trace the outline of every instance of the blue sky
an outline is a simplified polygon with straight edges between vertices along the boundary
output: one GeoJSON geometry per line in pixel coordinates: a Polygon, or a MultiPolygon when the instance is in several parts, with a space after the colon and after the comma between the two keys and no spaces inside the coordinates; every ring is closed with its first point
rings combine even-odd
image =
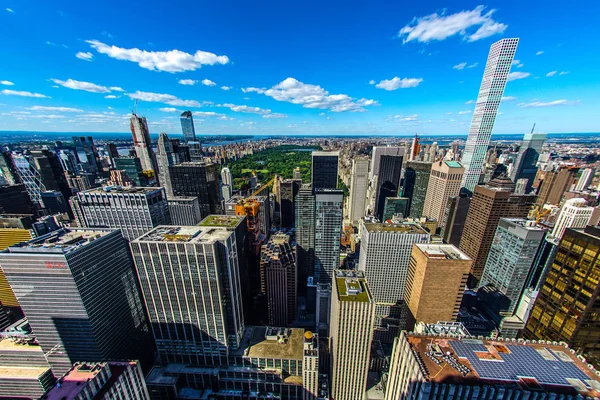
{"type": "Polygon", "coordinates": [[[569,2],[547,1],[446,2],[358,1],[160,1],[92,2],[11,0],[0,3],[0,130],[28,130],[82,132],[125,132],[129,130],[127,116],[138,98],[138,113],[147,116],[152,132],[180,133],[179,112],[192,109],[198,133],[207,134],[467,134],[490,44],[504,37],[520,37],[517,53],[495,128],[494,133],[522,133],[530,130],[533,123],[543,132],[599,132],[598,112],[600,108],[596,16],[600,10],[600,1],[581,1],[574,7],[569,2]]]}

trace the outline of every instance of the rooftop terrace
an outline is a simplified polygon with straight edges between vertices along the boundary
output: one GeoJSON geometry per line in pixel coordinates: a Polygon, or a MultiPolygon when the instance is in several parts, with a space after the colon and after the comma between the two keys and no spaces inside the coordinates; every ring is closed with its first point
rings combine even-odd
{"type": "Polygon", "coordinates": [[[459,249],[453,245],[447,244],[415,244],[428,258],[433,259],[465,260],[470,260],[470,258],[459,249]]]}
{"type": "Polygon", "coordinates": [[[233,233],[226,230],[208,226],[204,227],[200,226],[174,226],[162,225],[153,229],[144,235],[133,241],[134,242],[164,242],[207,243],[212,241],[225,240],[233,233]]]}
{"type": "Polygon", "coordinates": [[[235,356],[242,356],[260,358],[289,359],[296,359],[298,360],[303,358],[303,351],[304,329],[294,328],[271,328],[260,326],[253,327],[247,326],[241,343],[239,348],[231,353],[235,356]],[[274,336],[267,335],[267,330],[278,330],[285,329],[289,334],[285,341],[276,340],[274,336]]]}
{"type": "Polygon", "coordinates": [[[218,215],[209,215],[198,224],[198,226],[209,227],[220,227],[233,228],[237,226],[243,218],[243,216],[218,215]]]}
{"type": "Polygon", "coordinates": [[[58,230],[34,239],[16,244],[7,248],[4,252],[11,253],[37,253],[41,252],[66,254],[88,244],[93,241],[117,231],[117,229],[99,228],[63,228],[58,230]]]}
{"type": "Polygon", "coordinates": [[[373,300],[365,278],[363,272],[358,271],[335,270],[336,277],[335,277],[337,288],[337,294],[340,301],[370,302],[374,301],[373,300]]]}

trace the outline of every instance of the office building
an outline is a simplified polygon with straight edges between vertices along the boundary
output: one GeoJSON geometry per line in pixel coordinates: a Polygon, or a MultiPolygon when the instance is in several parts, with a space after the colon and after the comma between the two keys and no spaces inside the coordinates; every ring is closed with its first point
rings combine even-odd
{"type": "Polygon", "coordinates": [[[169,171],[169,167],[174,164],[174,161],[172,145],[166,133],[162,131],[159,135],[157,147],[157,152],[156,156],[158,168],[157,175],[159,185],[165,188],[165,191],[168,197],[172,197],[173,193],[169,171]]]}
{"type": "Polygon", "coordinates": [[[315,211],[314,234],[314,276],[317,283],[332,283],[333,270],[339,268],[340,262],[340,243],[342,231],[343,213],[343,191],[335,189],[315,189],[315,211]]]}
{"type": "Polygon", "coordinates": [[[417,244],[413,246],[407,280],[405,298],[414,320],[428,324],[440,321],[456,321],[472,263],[471,259],[453,245],[445,244],[417,244]]]}
{"type": "Polygon", "coordinates": [[[308,284],[309,288],[314,287],[315,295],[315,326],[320,335],[324,337],[329,337],[329,332],[330,320],[332,287],[331,283],[317,283],[311,282],[310,277],[308,284]]]}
{"type": "Polygon", "coordinates": [[[272,235],[268,243],[262,246],[260,263],[261,285],[261,291],[267,296],[268,314],[268,325],[285,327],[290,325],[296,318],[297,278],[297,272],[296,251],[295,246],[291,242],[291,237],[283,232],[272,235]]]}
{"type": "Polygon", "coordinates": [[[128,180],[132,182],[134,186],[148,186],[148,177],[144,173],[139,157],[118,157],[120,158],[114,159],[115,169],[124,172],[128,180]]]}
{"type": "Polygon", "coordinates": [[[78,193],[72,197],[70,203],[78,226],[90,228],[120,228],[125,239],[132,240],[149,231],[156,226],[171,223],[168,204],[164,188],[150,187],[139,188],[135,187],[115,187],[107,186],[103,188],[97,188],[78,193]]]}
{"type": "MultiPolygon", "coordinates": [[[[4,215],[9,214],[36,214],[36,208],[31,199],[25,185],[23,184],[17,184],[15,185],[10,185],[0,186],[0,214],[4,215]]],[[[40,200],[41,202],[41,195],[40,200]]]]}
{"type": "Polygon", "coordinates": [[[600,359],[600,342],[596,339],[600,336],[599,297],[599,285],[596,277],[600,272],[600,265],[594,261],[600,253],[600,229],[596,227],[587,227],[583,229],[566,229],[558,247],[556,254],[536,300],[524,333],[526,339],[564,341],[594,364],[600,359]]]}
{"type": "Polygon", "coordinates": [[[221,171],[222,196],[225,201],[227,201],[232,197],[233,193],[233,177],[228,167],[224,167],[221,171]]]}
{"type": "Polygon", "coordinates": [[[298,281],[299,291],[305,294],[307,280],[309,276],[314,276],[314,261],[315,239],[315,198],[310,184],[303,184],[299,190],[296,200],[295,217],[296,239],[296,245],[298,265],[298,281]]]}
{"type": "Polygon", "coordinates": [[[78,163],[83,167],[83,171],[94,174],[102,173],[103,167],[97,149],[91,136],[72,136],[76,156],[78,163]]]}
{"type": "Polygon", "coordinates": [[[407,217],[407,210],[409,203],[409,199],[405,197],[386,197],[385,199],[382,218],[382,221],[386,221],[391,220],[394,218],[402,218],[407,217]]]}
{"type": "Polygon", "coordinates": [[[182,226],[190,226],[197,225],[202,220],[199,202],[197,197],[182,197],[174,196],[167,199],[168,206],[171,219],[171,224],[182,226]]]}
{"type": "Polygon", "coordinates": [[[118,149],[116,144],[111,142],[106,144],[106,151],[108,156],[110,160],[111,165],[114,167],[114,159],[119,158],[120,156],[118,152],[118,149]]]}
{"type": "Polygon", "coordinates": [[[511,314],[515,312],[525,289],[529,277],[534,271],[534,262],[544,240],[546,230],[537,226],[535,222],[517,218],[500,218],[481,278],[480,286],[492,285],[506,296],[510,301],[508,309],[504,311],[511,314]]]}
{"type": "Polygon", "coordinates": [[[444,215],[446,210],[446,206],[449,198],[459,195],[461,187],[461,182],[465,169],[458,161],[441,161],[432,164],[431,175],[429,179],[423,210],[423,216],[428,217],[432,219],[436,219],[440,225],[444,223],[444,215]]]}
{"type": "Polygon", "coordinates": [[[330,337],[331,369],[331,397],[337,400],[366,400],[366,387],[370,356],[375,314],[375,303],[364,275],[360,272],[336,270],[335,274],[331,307],[331,333],[330,337]]]}
{"type": "Polygon", "coordinates": [[[338,181],[338,164],[339,152],[335,151],[312,151],[312,171],[311,180],[313,189],[336,189],[338,181]]]}
{"type": "Polygon", "coordinates": [[[539,156],[542,152],[543,145],[546,138],[546,134],[533,132],[524,135],[517,157],[511,170],[510,177],[516,184],[521,179],[526,179],[525,185],[523,191],[520,190],[516,192],[523,194],[530,192],[538,171],[537,164],[539,156]]]}
{"type": "Polygon", "coordinates": [[[0,186],[5,185],[15,185],[21,183],[21,181],[16,167],[13,160],[12,153],[1,148],[0,149],[0,186]]]}
{"type": "Polygon", "coordinates": [[[595,174],[595,169],[591,168],[587,168],[583,170],[583,171],[577,182],[577,184],[575,188],[575,191],[583,191],[587,189],[591,184],[594,178],[595,174]]]}
{"type": "Polygon", "coordinates": [[[222,216],[224,226],[159,226],[130,243],[136,270],[160,358],[163,363],[178,363],[205,366],[226,365],[229,348],[238,349],[244,332],[244,320],[238,248],[235,231],[228,229],[243,222],[243,218],[222,216]],[[166,252],[170,257],[155,257],[166,252]]]}
{"type": "Polygon", "coordinates": [[[485,339],[468,336],[441,336],[403,332],[395,341],[385,393],[385,400],[412,399],[432,400],[436,399],[487,400],[514,399],[573,399],[597,397],[600,381],[595,370],[582,361],[568,347],[543,340],[539,343],[485,339]]]}
{"type": "Polygon", "coordinates": [[[57,191],[61,193],[66,202],[71,196],[71,191],[69,186],[63,169],[59,159],[54,152],[47,150],[32,150],[30,159],[33,167],[39,172],[40,181],[43,189],[40,193],[47,191],[57,191]]]}
{"type": "Polygon", "coordinates": [[[366,158],[356,158],[352,160],[352,167],[349,200],[349,220],[354,223],[357,223],[365,215],[367,191],[369,182],[368,176],[369,168],[369,160],[366,158]]]}
{"type": "Polygon", "coordinates": [[[546,172],[543,180],[539,186],[538,195],[536,204],[540,209],[546,204],[556,205],[560,204],[565,193],[570,190],[576,178],[579,168],[575,167],[561,167],[554,171],[550,171],[546,172]]]}
{"type": "Polygon", "coordinates": [[[132,359],[153,360],[153,345],[149,342],[148,327],[127,243],[118,229],[70,229],[64,228],[27,242],[16,244],[0,253],[0,265],[31,327],[55,374],[59,376],[68,371],[73,363],[79,361],[100,361],[108,359],[132,359]]]}
{"type": "Polygon", "coordinates": [[[173,148],[174,164],[178,164],[183,162],[187,162],[191,161],[189,146],[185,143],[181,143],[180,139],[170,139],[172,148],[173,148]]]}
{"type": "Polygon", "coordinates": [[[535,195],[517,195],[501,187],[492,187],[488,185],[479,185],[475,188],[467,216],[459,248],[473,260],[472,279],[469,287],[476,287],[481,277],[500,218],[526,218],[535,200],[535,195]]]}
{"type": "Polygon", "coordinates": [[[130,120],[130,127],[132,134],[133,142],[136,155],[140,160],[143,171],[154,171],[155,176],[157,172],[157,167],[156,158],[153,150],[147,122],[145,117],[139,117],[136,113],[132,113],[130,120]]]}
{"type": "Polygon", "coordinates": [[[40,173],[34,166],[31,157],[21,154],[13,154],[12,158],[20,180],[25,186],[25,188],[29,197],[36,208],[43,208],[43,203],[41,199],[41,192],[45,191],[46,189],[42,182],[40,173]]]}
{"type": "Polygon", "coordinates": [[[447,204],[444,220],[443,239],[445,243],[451,244],[457,247],[459,246],[471,201],[471,194],[464,190],[457,196],[450,197],[447,204]]]}
{"type": "Polygon", "coordinates": [[[301,400],[316,400],[320,398],[321,391],[319,387],[319,336],[310,331],[305,331],[304,336],[303,372],[302,378],[304,390],[304,394],[301,400]]]}
{"type": "Polygon", "coordinates": [[[518,43],[519,38],[505,38],[491,45],[483,76],[465,148],[461,161],[464,166],[464,174],[461,185],[472,192],[479,181],[497,113],[505,88],[518,43]]]}
{"type": "Polygon", "coordinates": [[[280,212],[280,226],[287,229],[295,227],[295,214],[296,200],[301,184],[299,180],[287,179],[280,182],[279,181],[280,212]]]}
{"type": "Polygon", "coordinates": [[[113,399],[128,400],[145,400],[150,399],[140,364],[136,361],[111,361],[109,362],[78,362],[61,378],[60,383],[53,388],[42,398],[46,400],[113,399]]]}
{"type": "Polygon", "coordinates": [[[584,228],[588,225],[594,211],[594,207],[588,207],[586,200],[579,198],[574,198],[566,201],[560,210],[558,217],[554,225],[551,235],[552,236],[559,239],[563,236],[564,232],[567,228],[571,228],[575,229],[584,228]]]}
{"type": "Polygon", "coordinates": [[[78,176],[74,175],[67,175],[67,182],[69,186],[74,193],[87,190],[91,188],[92,186],[87,175],[82,175],[78,176]]]}
{"type": "Polygon", "coordinates": [[[170,166],[169,171],[173,193],[176,196],[187,196],[198,197],[199,202],[201,209],[201,213],[203,218],[211,214],[217,214],[221,213],[221,207],[219,187],[218,170],[216,164],[208,164],[201,162],[187,162],[170,166]]]}
{"type": "Polygon", "coordinates": [[[372,150],[371,161],[371,165],[369,171],[369,180],[372,181],[374,177],[379,175],[381,160],[381,155],[396,156],[404,156],[405,152],[405,148],[396,146],[374,146],[372,150]]]}
{"type": "Polygon", "coordinates": [[[375,216],[381,221],[383,218],[383,211],[385,204],[385,198],[390,197],[398,197],[398,193],[400,188],[401,173],[402,169],[403,156],[381,155],[380,157],[379,170],[377,177],[377,182],[375,186],[375,216]]]}
{"type": "Polygon", "coordinates": [[[184,139],[185,142],[196,141],[195,127],[194,126],[192,112],[190,111],[186,111],[181,114],[180,120],[184,139]]]}
{"type": "Polygon", "coordinates": [[[415,161],[406,161],[404,181],[402,193],[403,197],[409,198],[409,202],[406,216],[413,218],[420,218],[423,214],[423,209],[426,197],[431,171],[432,163],[415,161]]]}

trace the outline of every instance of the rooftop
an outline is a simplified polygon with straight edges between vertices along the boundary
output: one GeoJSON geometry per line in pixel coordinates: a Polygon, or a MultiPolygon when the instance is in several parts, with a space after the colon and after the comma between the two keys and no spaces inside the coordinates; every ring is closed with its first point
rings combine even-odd
{"type": "Polygon", "coordinates": [[[125,187],[121,186],[103,186],[105,187],[93,188],[79,193],[100,193],[109,194],[113,193],[122,194],[145,194],[164,189],[161,187],[133,187],[129,186],[125,187]]]}
{"type": "Polygon", "coordinates": [[[462,260],[471,260],[469,257],[456,247],[450,244],[415,244],[428,258],[433,259],[439,259],[462,260]]]}
{"type": "Polygon", "coordinates": [[[34,367],[12,366],[0,366],[0,379],[8,379],[31,380],[38,380],[39,377],[48,371],[51,367],[34,367]]]}
{"type": "Polygon", "coordinates": [[[208,226],[204,227],[198,226],[174,226],[160,225],[133,241],[134,242],[170,242],[207,243],[221,240],[225,240],[233,233],[225,229],[219,229],[222,227],[212,227],[208,226]]]}
{"type": "Polygon", "coordinates": [[[339,301],[369,302],[372,302],[373,300],[364,275],[361,271],[347,270],[335,270],[336,278],[337,294],[339,301]]]}
{"type": "Polygon", "coordinates": [[[556,342],[528,342],[512,340],[495,340],[468,338],[457,338],[428,335],[420,335],[409,333],[407,339],[413,351],[417,353],[421,361],[421,369],[424,373],[427,381],[439,383],[484,384],[500,384],[515,383],[527,390],[544,390],[561,393],[581,394],[585,396],[598,397],[600,393],[600,378],[595,371],[578,358],[573,350],[556,342]]]}
{"type": "Polygon", "coordinates": [[[304,329],[294,328],[276,328],[260,326],[247,326],[240,347],[236,350],[232,351],[232,355],[259,358],[290,359],[296,359],[298,360],[303,358],[304,329]],[[282,338],[288,336],[283,342],[279,340],[275,339],[276,334],[282,338]],[[273,333],[273,335],[267,335],[267,333],[273,333]]]}
{"type": "Polygon", "coordinates": [[[429,234],[422,226],[415,222],[388,223],[371,223],[365,222],[364,225],[368,232],[393,232],[411,234],[422,234],[426,235],[429,234]]]}
{"type": "Polygon", "coordinates": [[[312,155],[315,156],[339,156],[339,151],[318,151],[314,150],[316,151],[312,151],[312,155]]]}
{"type": "Polygon", "coordinates": [[[220,227],[233,228],[237,226],[243,218],[243,216],[218,215],[209,215],[198,224],[198,226],[209,227],[207,226],[216,227],[220,227]]]}
{"type": "Polygon", "coordinates": [[[117,229],[101,228],[63,228],[58,230],[28,241],[19,243],[9,247],[3,252],[8,253],[37,253],[41,252],[66,254],[88,244],[93,241],[118,231],[117,229]]]}
{"type": "Polygon", "coordinates": [[[451,168],[462,168],[463,166],[460,162],[456,161],[445,161],[446,165],[451,168]]]}

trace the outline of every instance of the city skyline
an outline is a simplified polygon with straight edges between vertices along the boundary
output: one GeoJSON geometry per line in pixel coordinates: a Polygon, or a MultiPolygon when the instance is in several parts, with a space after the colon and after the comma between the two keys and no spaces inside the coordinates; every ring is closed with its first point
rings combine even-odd
{"type": "MultiPolygon", "coordinates": [[[[599,86],[594,74],[593,51],[585,42],[592,29],[582,24],[576,28],[563,22],[574,20],[576,11],[558,4],[533,21],[528,4],[519,14],[510,13],[511,3],[489,3],[483,6],[471,4],[446,8],[440,4],[402,6],[389,4],[342,8],[329,6],[317,13],[311,3],[294,6],[275,4],[253,7],[238,6],[233,14],[219,4],[187,5],[184,15],[178,7],[153,5],[149,7],[120,6],[121,16],[136,14],[135,21],[95,9],[93,20],[88,20],[86,5],[49,5],[41,3],[23,9],[15,3],[0,11],[0,33],[16,39],[0,44],[6,62],[0,76],[0,130],[95,132],[124,132],[136,98],[138,114],[148,117],[151,133],[181,134],[180,113],[192,110],[197,134],[367,134],[467,134],[489,45],[505,37],[520,37],[520,42],[493,133],[524,133],[536,121],[541,132],[600,131],[591,116],[598,105],[593,96],[599,86]],[[160,36],[138,28],[136,24],[162,26],[160,36]],[[262,30],[249,25],[256,21],[269,21],[262,30]],[[228,15],[234,24],[225,24],[215,15],[228,15]],[[306,18],[320,28],[306,32],[306,18]],[[28,62],[23,61],[22,48],[29,48],[28,62]],[[51,23],[55,29],[50,35],[44,27],[51,23]],[[542,23],[553,30],[539,29],[542,23]],[[33,68],[43,62],[44,69],[33,68]]],[[[599,6],[590,2],[590,14],[599,6]]]]}

